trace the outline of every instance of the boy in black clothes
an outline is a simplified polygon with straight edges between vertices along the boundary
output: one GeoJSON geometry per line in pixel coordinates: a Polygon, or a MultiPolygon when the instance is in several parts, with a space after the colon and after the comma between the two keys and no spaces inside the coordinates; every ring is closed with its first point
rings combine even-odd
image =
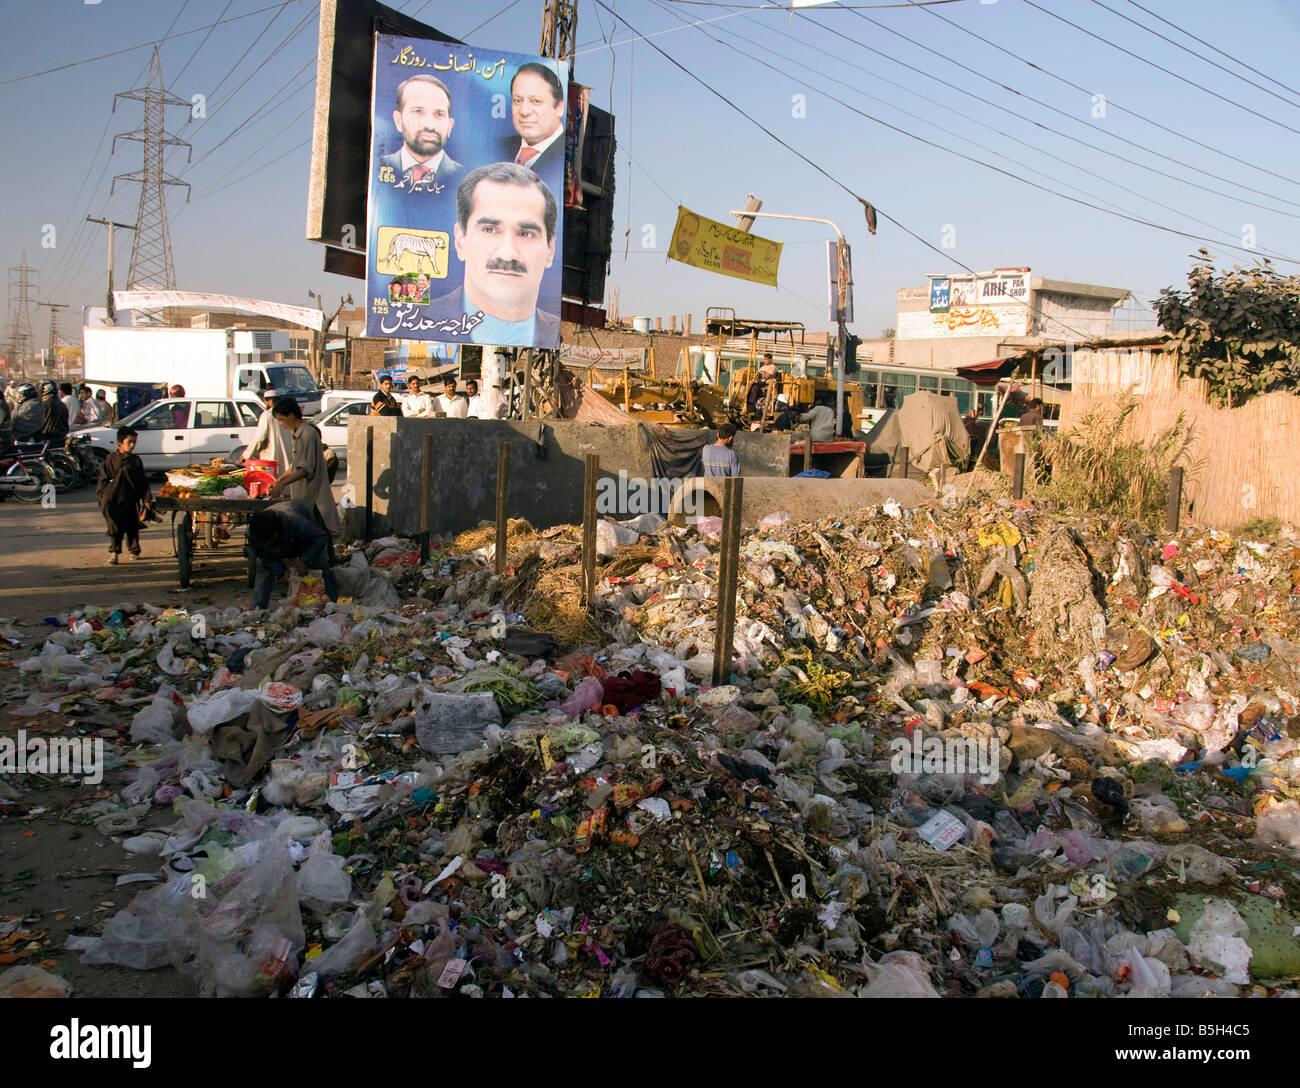
{"type": "Polygon", "coordinates": [[[142,527],[140,508],[144,507],[147,514],[152,512],[153,500],[141,458],[133,452],[137,438],[136,430],[124,426],[117,429],[118,450],[105,458],[97,483],[96,495],[107,525],[110,540],[108,565],[118,564],[124,536],[132,559],[141,559],[139,532],[142,527]]]}

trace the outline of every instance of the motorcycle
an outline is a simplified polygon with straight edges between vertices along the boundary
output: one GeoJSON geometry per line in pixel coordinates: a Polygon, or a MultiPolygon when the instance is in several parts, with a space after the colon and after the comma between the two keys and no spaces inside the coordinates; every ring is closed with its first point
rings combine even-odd
{"type": "Polygon", "coordinates": [[[0,503],[10,496],[24,503],[37,503],[44,497],[46,486],[55,487],[54,477],[49,467],[40,457],[15,451],[0,454],[0,503]]]}

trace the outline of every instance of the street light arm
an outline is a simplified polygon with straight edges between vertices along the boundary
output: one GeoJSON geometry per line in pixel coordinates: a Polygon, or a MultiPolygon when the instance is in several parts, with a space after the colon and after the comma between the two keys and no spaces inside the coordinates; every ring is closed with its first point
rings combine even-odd
{"type": "Polygon", "coordinates": [[[759,211],[743,211],[730,211],[731,216],[741,216],[762,217],[795,221],[821,223],[831,226],[837,234],[840,243],[844,245],[846,241],[843,231],[833,220],[826,218],[801,216],[759,211]]]}

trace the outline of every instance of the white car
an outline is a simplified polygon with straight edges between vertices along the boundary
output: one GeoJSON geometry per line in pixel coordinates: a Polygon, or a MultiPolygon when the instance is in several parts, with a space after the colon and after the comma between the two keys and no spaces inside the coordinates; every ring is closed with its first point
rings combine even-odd
{"type": "MultiPolygon", "coordinates": [[[[148,472],[161,472],[211,460],[219,456],[229,458],[238,455],[254,436],[262,409],[261,403],[254,398],[211,398],[171,398],[151,403],[121,421],[120,425],[130,426],[138,432],[135,450],[148,472]]],[[[76,433],[90,438],[91,452],[102,458],[117,448],[116,427],[80,428],[76,433]]]]}
{"type": "Polygon", "coordinates": [[[348,434],[347,422],[350,417],[356,415],[365,416],[369,414],[371,394],[367,394],[366,399],[344,402],[333,407],[308,420],[319,428],[325,445],[334,451],[342,465],[346,463],[348,434]]]}

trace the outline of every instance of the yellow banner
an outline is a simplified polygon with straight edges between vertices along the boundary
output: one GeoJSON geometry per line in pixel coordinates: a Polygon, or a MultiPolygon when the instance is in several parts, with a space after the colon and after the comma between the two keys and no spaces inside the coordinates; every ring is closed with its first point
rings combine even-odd
{"type": "Polygon", "coordinates": [[[680,206],[668,254],[670,258],[705,270],[776,287],[778,266],[783,245],[698,215],[680,206]]]}

